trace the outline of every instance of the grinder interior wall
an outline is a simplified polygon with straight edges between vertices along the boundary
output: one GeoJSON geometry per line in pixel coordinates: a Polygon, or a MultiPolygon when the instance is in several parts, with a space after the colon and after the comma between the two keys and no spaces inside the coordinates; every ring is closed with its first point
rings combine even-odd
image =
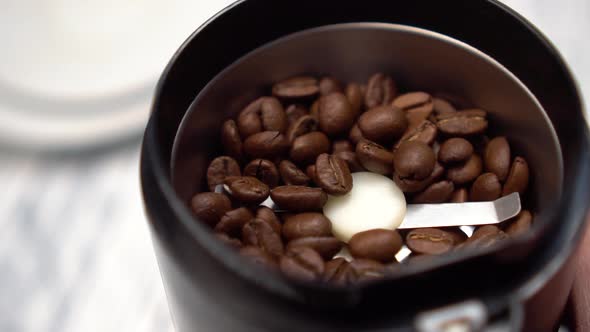
{"type": "Polygon", "coordinates": [[[370,23],[354,23],[323,27],[291,35],[257,49],[239,60],[220,74],[200,93],[187,112],[177,135],[172,160],[172,177],[174,186],[183,201],[188,201],[194,193],[205,189],[205,174],[208,163],[212,157],[220,154],[220,128],[224,120],[235,115],[247,104],[259,95],[268,94],[271,83],[302,73],[318,75],[328,74],[342,81],[365,82],[370,75],[379,71],[391,74],[401,87],[410,90],[417,89],[429,92],[446,92],[464,97],[488,112],[493,131],[508,136],[514,151],[524,154],[530,165],[533,182],[529,190],[536,207],[535,212],[540,216],[556,207],[561,194],[562,176],[562,157],[553,128],[536,100],[513,76],[487,56],[459,42],[432,32],[398,25],[370,23]]]}

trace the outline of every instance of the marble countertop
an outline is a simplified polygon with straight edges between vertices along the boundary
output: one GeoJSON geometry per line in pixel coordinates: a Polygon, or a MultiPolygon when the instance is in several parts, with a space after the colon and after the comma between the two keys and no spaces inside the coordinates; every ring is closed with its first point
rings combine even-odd
{"type": "MultiPolygon", "coordinates": [[[[0,152],[0,217],[0,295],[0,331],[62,331],[66,332],[119,331],[173,331],[164,293],[142,209],[138,173],[139,139],[125,147],[90,155],[61,156],[55,155],[17,155],[0,152]]],[[[586,97],[586,106],[590,110],[590,44],[586,41],[590,28],[590,0],[505,0],[512,6],[528,18],[550,37],[562,52],[577,78],[586,97]]]]}

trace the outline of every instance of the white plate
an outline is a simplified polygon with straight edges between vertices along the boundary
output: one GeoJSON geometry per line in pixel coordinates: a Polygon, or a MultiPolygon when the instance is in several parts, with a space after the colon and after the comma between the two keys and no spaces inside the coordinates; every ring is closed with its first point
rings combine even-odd
{"type": "Polygon", "coordinates": [[[167,1],[155,0],[37,0],[19,0],[3,5],[0,14],[0,116],[0,144],[30,148],[53,149],[78,148],[109,143],[139,134],[144,127],[157,78],[172,55],[182,42],[201,24],[232,1],[178,0],[167,1]]]}

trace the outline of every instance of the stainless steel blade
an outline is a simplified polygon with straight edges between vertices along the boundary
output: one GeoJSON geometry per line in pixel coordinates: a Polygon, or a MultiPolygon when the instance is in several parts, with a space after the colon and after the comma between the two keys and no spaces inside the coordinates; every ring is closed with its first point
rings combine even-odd
{"type": "MultiPolygon", "coordinates": [[[[424,228],[432,228],[458,226],[473,226],[491,224],[497,224],[514,217],[521,211],[521,205],[519,193],[513,193],[493,201],[481,202],[455,203],[433,204],[411,204],[407,205],[406,215],[402,223],[397,229],[424,228]]],[[[266,206],[272,209],[276,212],[284,212],[277,207],[269,196],[261,205],[266,206]]],[[[215,188],[215,192],[226,192],[232,194],[227,185],[219,185],[215,188]]]]}
{"type": "Polygon", "coordinates": [[[503,197],[494,201],[482,202],[455,203],[435,204],[411,204],[407,205],[407,212],[404,220],[398,229],[437,227],[462,226],[469,225],[473,226],[477,225],[496,224],[509,219],[517,215],[521,209],[521,204],[518,192],[503,197]]]}

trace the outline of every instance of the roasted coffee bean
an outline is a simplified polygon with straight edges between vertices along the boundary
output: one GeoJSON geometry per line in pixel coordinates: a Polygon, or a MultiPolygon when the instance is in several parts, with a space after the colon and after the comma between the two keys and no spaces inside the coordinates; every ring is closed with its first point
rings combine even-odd
{"type": "Polygon", "coordinates": [[[508,140],[504,137],[496,137],[487,144],[484,155],[484,163],[486,171],[496,174],[499,180],[503,182],[505,181],[510,169],[511,156],[508,140]]]}
{"type": "Polygon", "coordinates": [[[504,196],[514,192],[517,192],[522,195],[526,190],[528,186],[529,180],[529,169],[528,164],[524,158],[518,156],[514,160],[511,167],[502,192],[502,196],[504,196]]]}
{"type": "Polygon", "coordinates": [[[244,244],[258,247],[272,256],[276,258],[281,256],[284,252],[284,246],[279,233],[275,232],[267,222],[259,219],[254,219],[243,226],[242,233],[242,239],[244,244]]]}
{"type": "Polygon", "coordinates": [[[227,245],[234,248],[238,249],[242,247],[242,243],[239,239],[230,237],[227,234],[223,233],[215,233],[215,236],[221,241],[227,245]]]}
{"type": "Polygon", "coordinates": [[[243,138],[246,138],[254,134],[265,131],[277,131],[282,133],[285,132],[287,124],[287,119],[283,108],[281,104],[276,98],[270,97],[261,97],[248,105],[239,115],[237,121],[237,125],[240,133],[243,138]]]}
{"type": "Polygon", "coordinates": [[[397,107],[405,111],[409,126],[410,129],[414,128],[430,117],[433,112],[433,104],[431,96],[429,94],[422,92],[411,92],[400,96],[395,99],[392,104],[397,107]]]}
{"type": "Polygon", "coordinates": [[[468,193],[467,189],[463,188],[458,188],[460,189],[455,190],[452,195],[450,201],[452,203],[464,203],[468,201],[468,193]]]}
{"type": "Polygon", "coordinates": [[[474,151],[472,144],[468,141],[462,138],[450,138],[442,143],[439,150],[438,157],[439,161],[446,164],[450,164],[466,162],[472,155],[474,151]]]}
{"type": "Polygon", "coordinates": [[[314,188],[302,186],[281,186],[274,188],[271,192],[271,199],[282,209],[295,212],[316,211],[321,209],[327,203],[327,194],[320,188],[314,188]]]}
{"type": "Polygon", "coordinates": [[[447,171],[447,178],[455,183],[455,185],[460,185],[468,183],[474,180],[481,174],[482,170],[482,162],[481,157],[475,154],[472,154],[468,161],[461,165],[450,168],[447,171]]]}
{"type": "Polygon", "coordinates": [[[283,160],[279,165],[279,171],[283,180],[286,185],[307,185],[311,179],[292,162],[287,160],[283,160]]]}
{"type": "Polygon", "coordinates": [[[278,217],[274,212],[273,210],[265,206],[261,206],[257,208],[256,213],[256,217],[255,217],[257,220],[261,220],[269,224],[274,231],[280,234],[281,234],[282,230],[282,225],[279,218],[278,217]]]}
{"type": "Polygon", "coordinates": [[[321,279],[324,273],[325,265],[323,260],[319,254],[309,247],[294,247],[287,251],[285,255],[280,260],[280,268],[282,273],[294,279],[305,281],[316,281],[321,279]]]}
{"type": "Polygon", "coordinates": [[[395,256],[402,246],[403,242],[401,237],[397,231],[382,229],[374,229],[355,234],[348,243],[350,252],[354,258],[361,258],[370,259],[384,263],[395,261],[395,256]]]}
{"type": "Polygon", "coordinates": [[[341,86],[339,82],[333,78],[329,77],[323,77],[319,82],[319,89],[320,95],[326,95],[330,94],[334,92],[341,92],[343,91],[341,86]]]}
{"type": "Polygon", "coordinates": [[[412,123],[418,123],[429,118],[433,114],[434,106],[430,95],[426,94],[422,92],[412,92],[400,96],[394,100],[393,105],[405,111],[408,117],[408,121],[412,123]]]}
{"type": "Polygon", "coordinates": [[[243,146],[245,154],[251,158],[260,158],[271,159],[282,154],[288,150],[289,144],[285,136],[277,131],[265,131],[249,136],[245,141],[243,146]]]}
{"type": "Polygon", "coordinates": [[[325,260],[329,260],[337,253],[342,249],[343,243],[334,237],[332,236],[327,236],[317,237],[304,237],[295,239],[289,242],[287,246],[287,250],[294,247],[309,247],[313,249],[321,255],[325,260]]]}
{"type": "Polygon", "coordinates": [[[325,267],[324,274],[322,278],[323,281],[329,283],[339,286],[344,286],[348,283],[349,265],[348,261],[345,259],[340,257],[331,260],[325,263],[325,267]]]}
{"type": "Polygon", "coordinates": [[[279,224],[280,226],[280,219],[272,209],[265,206],[259,206],[256,210],[256,218],[262,219],[269,222],[269,224],[279,224]]]}
{"type": "Polygon", "coordinates": [[[315,183],[317,183],[317,174],[315,164],[311,164],[313,165],[308,165],[306,169],[306,174],[310,179],[312,181],[315,183]]]}
{"type": "Polygon", "coordinates": [[[503,231],[496,225],[482,225],[484,226],[479,226],[474,232],[470,238],[472,240],[476,240],[482,237],[489,235],[499,234],[499,233],[503,231]]]}
{"type": "Polygon", "coordinates": [[[244,207],[241,207],[236,209],[228,211],[222,216],[220,220],[215,227],[215,232],[222,232],[230,235],[231,236],[237,237],[241,236],[241,231],[244,225],[254,219],[254,216],[250,210],[244,207]]]}
{"type": "Polygon", "coordinates": [[[440,229],[432,228],[418,228],[420,229],[415,229],[409,232],[406,237],[406,244],[410,250],[415,253],[431,255],[438,255],[450,251],[453,247],[461,242],[460,237],[455,233],[445,231],[440,229]]]}
{"type": "Polygon", "coordinates": [[[337,196],[345,195],[353,188],[352,177],[347,163],[336,156],[324,153],[317,157],[316,164],[316,177],[317,183],[326,193],[337,196]]]}
{"type": "Polygon", "coordinates": [[[339,92],[335,92],[320,98],[319,103],[319,121],[320,129],[329,136],[337,136],[348,132],[354,124],[355,116],[345,95],[339,92]]]}
{"type": "Polygon", "coordinates": [[[223,194],[207,192],[197,194],[192,198],[190,203],[192,211],[198,219],[212,226],[216,224],[225,213],[231,209],[231,202],[228,197],[223,194]]]}
{"type": "Polygon", "coordinates": [[[479,238],[489,235],[494,235],[499,233],[502,231],[495,225],[484,225],[477,228],[469,239],[469,241],[477,240],[479,238]]]}
{"type": "Polygon", "coordinates": [[[478,109],[474,109],[472,110],[466,110],[458,112],[441,114],[437,116],[437,127],[444,134],[452,136],[468,136],[482,133],[487,129],[488,123],[486,116],[486,112],[478,109]]]}
{"type": "Polygon", "coordinates": [[[302,76],[300,77],[294,77],[280,82],[275,84],[272,89],[273,95],[286,100],[301,99],[307,99],[316,96],[319,92],[319,88],[318,79],[311,77],[306,77],[302,76]]]}
{"type": "MultiPolygon", "coordinates": [[[[266,223],[273,231],[274,232],[280,235],[282,234],[282,225],[276,216],[274,217],[276,218],[269,218],[269,216],[264,213],[257,213],[257,216],[250,222],[259,222],[266,223]],[[262,218],[258,216],[258,215],[262,215],[262,218]]],[[[267,207],[262,207],[265,208],[267,207]]]]}
{"type": "Polygon", "coordinates": [[[452,182],[447,180],[436,182],[429,186],[422,192],[413,197],[412,202],[415,204],[423,204],[444,203],[448,201],[451,197],[454,190],[454,186],[452,182]]]}
{"type": "Polygon", "coordinates": [[[301,117],[296,121],[291,124],[288,128],[287,133],[287,138],[289,143],[293,143],[296,138],[304,135],[309,133],[317,131],[319,126],[317,119],[309,115],[306,115],[301,117]]]}
{"type": "Polygon", "coordinates": [[[374,142],[364,139],[356,145],[356,149],[355,151],[358,159],[364,168],[372,172],[385,175],[392,173],[393,167],[393,154],[382,146],[374,142]]]}
{"type": "Polygon", "coordinates": [[[425,179],[421,180],[415,180],[407,178],[401,179],[397,173],[393,173],[393,180],[404,193],[414,193],[422,191],[426,188],[431,184],[440,178],[444,173],[444,168],[437,162],[435,165],[433,170],[429,177],[425,179]]]}
{"type": "Polygon", "coordinates": [[[432,104],[432,99],[430,95],[424,92],[409,92],[411,93],[406,93],[399,96],[394,100],[392,104],[397,107],[403,110],[407,110],[428,104],[432,104]]]}
{"type": "Polygon", "coordinates": [[[381,73],[377,73],[370,77],[368,82],[365,94],[365,105],[367,109],[371,109],[375,107],[388,104],[396,97],[397,93],[397,88],[392,78],[381,73]]]}
{"type": "Polygon", "coordinates": [[[239,252],[242,256],[247,258],[250,261],[256,265],[265,267],[273,269],[277,269],[277,263],[274,257],[269,254],[258,247],[254,246],[246,246],[241,248],[239,252]]]}
{"type": "Polygon", "coordinates": [[[355,145],[359,143],[360,141],[364,139],[364,138],[360,129],[358,126],[358,124],[355,124],[350,131],[349,136],[350,141],[355,145]]]}
{"type": "Polygon", "coordinates": [[[399,108],[388,105],[384,105],[371,109],[360,116],[358,121],[358,125],[362,133],[362,136],[370,140],[380,143],[389,144],[394,140],[402,136],[406,130],[408,125],[406,117],[403,111],[399,108]]]}
{"type": "Polygon", "coordinates": [[[236,124],[234,120],[230,119],[230,120],[225,121],[222,127],[222,132],[221,136],[222,144],[224,148],[224,152],[229,156],[238,160],[242,159],[243,154],[242,147],[242,141],[236,124]]]}
{"type": "Polygon", "coordinates": [[[271,188],[273,188],[277,186],[279,182],[279,172],[276,167],[275,164],[268,160],[262,159],[253,160],[244,168],[243,175],[257,178],[271,188]]]}
{"type": "Polygon", "coordinates": [[[289,126],[295,122],[300,118],[304,116],[309,115],[309,113],[306,107],[300,104],[290,104],[285,111],[288,126],[289,126]]]}
{"type": "Polygon", "coordinates": [[[357,157],[356,153],[353,151],[341,151],[334,153],[335,156],[346,162],[351,172],[360,172],[365,171],[365,169],[361,164],[357,157]]]}
{"type": "Polygon", "coordinates": [[[510,220],[510,225],[506,229],[506,233],[511,236],[518,236],[527,232],[531,228],[532,220],[532,214],[527,210],[522,210],[511,222],[510,220]]]}
{"type": "Polygon", "coordinates": [[[420,125],[424,121],[436,120],[431,117],[432,113],[432,109],[425,106],[416,108],[406,111],[406,116],[408,123],[408,129],[412,129],[420,125]]]}
{"type": "Polygon", "coordinates": [[[293,142],[289,155],[292,161],[299,164],[306,165],[315,162],[316,159],[320,154],[329,152],[330,148],[330,142],[327,136],[322,132],[318,132],[316,131],[297,137],[293,142]]]}
{"type": "Polygon", "coordinates": [[[285,216],[285,222],[282,229],[282,234],[285,239],[290,240],[306,237],[312,237],[331,236],[332,226],[330,220],[321,213],[308,212],[285,216]]]}
{"type": "Polygon", "coordinates": [[[256,178],[245,176],[240,177],[227,177],[224,182],[228,186],[232,196],[244,204],[250,204],[257,205],[263,202],[269,195],[270,190],[268,186],[256,178]]]}
{"type": "Polygon", "coordinates": [[[348,268],[348,273],[347,279],[349,283],[366,282],[381,279],[385,276],[386,269],[384,265],[376,261],[368,259],[355,259],[349,263],[348,268]]]}
{"type": "Polygon", "coordinates": [[[438,131],[436,125],[428,120],[424,120],[418,125],[413,128],[407,130],[399,141],[394,148],[395,151],[403,142],[410,141],[418,141],[430,145],[435,141],[438,131]]]}
{"type": "Polygon", "coordinates": [[[504,232],[494,225],[486,225],[478,228],[473,234],[470,238],[457,248],[462,248],[467,246],[474,247],[488,247],[493,245],[500,241],[507,239],[508,235],[504,232]]]}
{"type": "Polygon", "coordinates": [[[492,173],[484,173],[477,178],[472,185],[470,193],[470,201],[491,201],[495,200],[500,197],[502,188],[502,186],[496,174],[492,173]]]}
{"type": "Polygon", "coordinates": [[[215,191],[216,186],[224,183],[225,178],[232,176],[241,176],[241,170],[239,164],[233,158],[226,156],[222,156],[214,159],[210,164],[207,171],[207,178],[208,186],[210,191],[215,191]]]}
{"type": "Polygon", "coordinates": [[[354,147],[349,140],[345,139],[341,140],[337,140],[332,143],[332,153],[340,152],[341,151],[354,151],[354,147]]]}
{"type": "Polygon", "coordinates": [[[351,105],[351,109],[356,118],[361,114],[363,101],[363,96],[360,85],[355,83],[351,83],[347,85],[345,93],[350,105],[351,105]]]}
{"type": "Polygon", "coordinates": [[[434,99],[433,97],[433,107],[436,114],[452,113],[457,111],[457,109],[448,101],[444,99],[435,97],[434,99]]]}
{"type": "Polygon", "coordinates": [[[401,179],[422,180],[430,176],[434,168],[436,162],[436,158],[433,149],[423,142],[417,141],[406,141],[400,145],[393,155],[393,162],[394,170],[401,179]]]}
{"type": "Polygon", "coordinates": [[[453,237],[456,245],[462,244],[464,242],[468,239],[468,236],[458,227],[447,227],[442,229],[453,237]]]}

